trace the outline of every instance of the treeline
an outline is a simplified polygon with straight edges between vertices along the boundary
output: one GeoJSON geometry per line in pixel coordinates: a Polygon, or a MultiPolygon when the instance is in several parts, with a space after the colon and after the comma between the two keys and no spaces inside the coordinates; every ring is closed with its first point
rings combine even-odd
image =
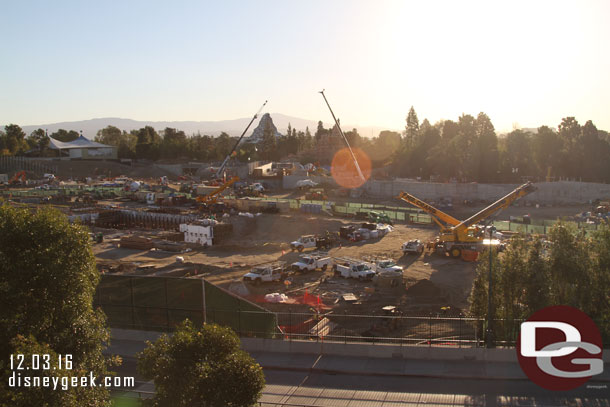
{"type": "MultiPolygon", "coordinates": [[[[160,132],[149,126],[128,132],[119,129],[113,125],[97,131],[94,141],[117,147],[119,158],[146,159],[154,160],[163,159],[190,159],[202,161],[222,161],[237,142],[237,138],[223,132],[217,137],[198,134],[187,136],[184,131],[172,128],[166,128],[160,132]]],[[[287,135],[279,138],[266,129],[262,142],[258,144],[241,143],[234,154],[234,158],[243,162],[259,160],[275,160],[310,149],[314,146],[314,139],[309,130],[298,131],[289,126],[287,135]]],[[[57,151],[49,151],[49,137],[65,142],[73,141],[79,137],[79,132],[61,129],[49,135],[42,129],[37,129],[27,136],[19,125],[12,124],[5,126],[4,131],[0,131],[0,155],[27,155],[52,157],[58,155],[57,151]]]]}
{"type": "MultiPolygon", "coordinates": [[[[376,168],[386,167],[388,176],[418,178],[425,180],[494,183],[517,183],[527,179],[542,181],[546,179],[573,179],[592,182],[610,182],[610,133],[597,129],[591,120],[582,125],[573,117],[564,118],[555,130],[545,125],[533,131],[517,129],[499,138],[490,119],[485,113],[479,113],[477,117],[467,114],[460,116],[457,121],[445,120],[432,124],[426,119],[420,123],[412,106],[407,116],[404,132],[383,131],[376,137],[362,137],[355,128],[344,133],[352,147],[359,147],[368,154],[376,168]]],[[[187,136],[184,131],[167,127],[160,132],[149,126],[128,132],[109,126],[97,132],[96,141],[117,147],[119,158],[150,159],[189,159],[207,162],[222,161],[231,150],[237,139],[224,133],[217,137],[198,134],[187,136]]],[[[242,162],[261,160],[278,160],[289,157],[297,157],[302,163],[319,161],[318,150],[341,147],[343,143],[337,131],[332,128],[325,128],[320,120],[313,136],[307,127],[304,132],[288,126],[285,136],[276,137],[275,132],[269,125],[264,128],[262,140],[258,144],[242,142],[234,154],[235,159],[242,162]],[[334,136],[334,144],[327,141],[334,136]]],[[[43,129],[37,129],[27,136],[19,126],[12,124],[0,132],[0,155],[19,155],[56,156],[57,152],[48,150],[49,138],[43,129]]],[[[61,129],[49,136],[61,141],[71,141],[78,137],[79,133],[61,129]]],[[[321,160],[320,164],[330,164],[321,160]]]]}
{"type": "MultiPolygon", "coordinates": [[[[606,343],[610,340],[610,225],[605,223],[589,238],[584,237],[584,231],[559,222],[550,230],[547,241],[537,238],[533,240],[526,240],[525,236],[515,236],[506,250],[500,256],[494,255],[492,272],[493,302],[493,316],[497,319],[505,319],[509,321],[526,319],[537,310],[552,305],[567,305],[580,309],[596,321],[606,343]]],[[[482,253],[470,298],[470,315],[485,319],[488,309],[488,277],[489,265],[488,254],[482,253]]],[[[504,326],[495,326],[496,330],[506,329],[506,335],[519,328],[517,321],[513,326],[509,322],[504,326]]]]}
{"type": "Polygon", "coordinates": [[[565,178],[594,182],[610,182],[610,136],[608,132],[600,130],[590,120],[581,126],[574,117],[563,118],[556,130],[545,125],[533,132],[518,129],[501,138],[497,136],[490,118],[484,112],[475,117],[464,113],[457,121],[445,120],[432,125],[426,119],[420,125],[413,107],[407,117],[407,123],[401,144],[393,159],[393,173],[398,176],[428,179],[433,175],[442,181],[455,180],[469,182],[520,182],[525,178],[542,181],[549,177],[556,179],[565,178]]]}

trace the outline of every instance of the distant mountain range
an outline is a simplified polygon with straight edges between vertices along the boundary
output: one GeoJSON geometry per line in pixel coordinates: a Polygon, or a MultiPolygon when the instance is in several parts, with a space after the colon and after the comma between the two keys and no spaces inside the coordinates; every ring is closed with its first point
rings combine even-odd
{"type": "MultiPolygon", "coordinates": [[[[84,136],[91,139],[95,137],[97,131],[108,126],[114,126],[122,130],[129,131],[147,126],[150,126],[160,131],[168,127],[184,131],[188,136],[199,133],[203,135],[218,136],[221,132],[225,132],[232,136],[240,136],[252,118],[243,118],[219,121],[141,121],[119,118],[95,118],[95,119],[47,124],[21,126],[25,133],[29,135],[33,131],[39,128],[46,129],[50,134],[60,129],[82,131],[84,136]]],[[[313,136],[317,127],[317,121],[299,118],[271,112],[271,117],[279,132],[284,134],[289,124],[298,131],[305,131],[307,126],[313,136]]],[[[357,128],[360,135],[365,137],[376,136],[383,130],[394,130],[377,126],[342,125],[342,129],[346,131],[357,128]]],[[[334,124],[329,120],[324,120],[324,128],[330,128],[334,124]]],[[[250,127],[246,136],[250,135],[255,128],[259,119],[250,127]]]]}

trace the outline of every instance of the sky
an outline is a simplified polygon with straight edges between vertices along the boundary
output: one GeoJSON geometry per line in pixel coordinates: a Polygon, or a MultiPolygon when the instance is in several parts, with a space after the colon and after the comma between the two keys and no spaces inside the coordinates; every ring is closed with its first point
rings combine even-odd
{"type": "Polygon", "coordinates": [[[563,117],[575,116],[581,124],[591,119],[600,129],[610,130],[610,37],[610,1],[370,1],[348,0],[318,1],[117,1],[17,1],[3,0],[0,35],[0,124],[33,125],[107,117],[160,121],[221,120],[251,117],[267,99],[266,111],[326,122],[329,128],[332,118],[318,90],[325,89],[330,103],[342,123],[403,129],[409,108],[413,105],[421,121],[456,120],[462,114],[487,113],[498,131],[509,131],[514,127],[557,126],[563,117]]]}

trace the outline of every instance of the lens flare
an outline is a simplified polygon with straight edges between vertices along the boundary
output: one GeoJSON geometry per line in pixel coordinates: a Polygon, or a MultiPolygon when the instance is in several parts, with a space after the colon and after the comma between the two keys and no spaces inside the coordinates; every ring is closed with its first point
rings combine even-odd
{"type": "Polygon", "coordinates": [[[341,187],[348,188],[357,188],[364,184],[370,177],[372,168],[370,159],[366,153],[359,148],[351,148],[354,154],[364,177],[364,181],[359,175],[351,154],[348,148],[343,148],[335,153],[331,165],[331,174],[334,179],[341,187]]]}

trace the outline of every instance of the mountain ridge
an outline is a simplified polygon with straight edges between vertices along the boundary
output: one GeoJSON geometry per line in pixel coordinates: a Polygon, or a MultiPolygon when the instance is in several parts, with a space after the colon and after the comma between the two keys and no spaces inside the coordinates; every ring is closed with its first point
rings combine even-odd
{"type": "MultiPolygon", "coordinates": [[[[240,136],[252,118],[242,118],[212,121],[164,121],[138,120],[116,117],[104,117],[75,121],[71,121],[34,125],[21,126],[25,133],[29,135],[33,131],[39,128],[45,129],[50,134],[60,129],[82,131],[84,136],[91,139],[95,137],[97,131],[111,125],[128,132],[132,130],[139,129],[148,125],[160,131],[168,127],[184,131],[188,135],[195,135],[199,133],[203,135],[218,136],[221,132],[225,132],[232,136],[240,136]]],[[[305,131],[307,126],[313,136],[317,127],[317,121],[299,118],[278,113],[269,113],[280,133],[284,134],[289,123],[299,131],[305,131]]],[[[376,136],[383,130],[393,130],[379,126],[342,125],[343,130],[347,131],[356,128],[361,136],[370,137],[371,133],[376,136]]],[[[260,115],[248,130],[247,137],[252,133],[258,122],[260,115]]],[[[323,123],[326,128],[332,127],[330,120],[323,123]]]]}

